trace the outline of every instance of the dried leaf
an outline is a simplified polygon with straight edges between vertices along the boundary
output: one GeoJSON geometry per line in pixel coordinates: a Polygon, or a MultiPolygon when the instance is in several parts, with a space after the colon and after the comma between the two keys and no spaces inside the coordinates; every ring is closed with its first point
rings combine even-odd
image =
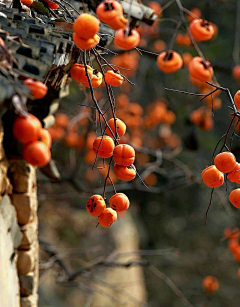
{"type": "Polygon", "coordinates": [[[66,22],[62,22],[56,21],[55,24],[55,29],[53,30],[68,32],[73,33],[73,24],[71,23],[66,22]]]}

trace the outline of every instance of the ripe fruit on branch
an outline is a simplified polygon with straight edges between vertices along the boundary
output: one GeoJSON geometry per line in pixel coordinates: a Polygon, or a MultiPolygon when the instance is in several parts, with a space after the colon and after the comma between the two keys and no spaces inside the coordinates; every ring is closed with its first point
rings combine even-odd
{"type": "Polygon", "coordinates": [[[236,189],[234,189],[229,195],[229,199],[233,206],[237,207],[235,208],[240,208],[240,188],[236,189]]]}
{"type": "Polygon", "coordinates": [[[217,278],[214,277],[209,275],[210,276],[205,277],[203,281],[203,287],[206,292],[212,293],[216,291],[216,289],[217,291],[219,287],[219,283],[217,279],[217,278]]]}
{"type": "Polygon", "coordinates": [[[108,158],[112,156],[113,152],[115,146],[112,138],[108,136],[98,136],[93,143],[93,150],[96,155],[103,158],[108,158]]]}
{"type": "Polygon", "coordinates": [[[110,208],[106,208],[103,212],[98,218],[98,221],[101,226],[105,227],[109,227],[114,222],[117,220],[117,212],[110,208]]]}
{"type": "MultiPolygon", "coordinates": [[[[71,69],[70,72],[71,75],[74,80],[78,82],[88,82],[88,79],[86,73],[84,64],[74,64],[71,69]]],[[[88,74],[91,80],[93,77],[93,69],[88,64],[87,67],[88,74]]]]}
{"type": "Polygon", "coordinates": [[[47,145],[48,148],[51,148],[52,142],[52,138],[50,134],[47,129],[42,129],[40,130],[39,141],[43,142],[46,146],[47,145]]]}
{"type": "Polygon", "coordinates": [[[127,210],[129,207],[130,203],[128,197],[123,193],[117,193],[114,195],[109,199],[110,207],[117,212],[121,212],[127,210]]]}
{"type": "Polygon", "coordinates": [[[240,90],[238,90],[234,96],[234,101],[237,108],[240,109],[240,90]]]}
{"type": "Polygon", "coordinates": [[[102,2],[97,6],[96,13],[99,19],[103,22],[108,24],[111,20],[112,21],[119,16],[122,16],[123,14],[123,9],[121,5],[118,1],[114,0],[106,0],[102,2]]]}
{"type": "Polygon", "coordinates": [[[203,82],[210,81],[213,75],[213,70],[209,61],[205,61],[200,57],[194,57],[191,61],[188,66],[189,72],[191,76],[203,82]]]}
{"type": "Polygon", "coordinates": [[[84,39],[80,37],[74,32],[73,35],[73,40],[77,46],[78,47],[83,50],[88,50],[94,47],[99,43],[100,39],[100,37],[96,34],[92,37],[88,39],[84,39]]]}
{"type": "Polygon", "coordinates": [[[122,166],[129,166],[134,163],[135,157],[135,151],[133,147],[129,145],[125,144],[120,144],[115,147],[113,153],[113,158],[115,163],[122,166]]]}
{"type": "Polygon", "coordinates": [[[236,164],[236,159],[234,155],[230,152],[222,152],[217,155],[214,160],[214,163],[218,170],[224,173],[228,173],[232,171],[235,168],[236,164]]]}
{"type": "Polygon", "coordinates": [[[51,158],[51,153],[47,145],[40,141],[36,141],[26,145],[23,149],[23,158],[29,163],[34,166],[41,167],[42,167],[48,164],[51,158]]]}
{"type": "Polygon", "coordinates": [[[235,65],[232,71],[232,73],[235,79],[240,83],[240,65],[236,65],[236,67],[235,65]]]}
{"type": "Polygon", "coordinates": [[[124,79],[123,78],[119,73],[112,71],[114,70],[110,70],[106,72],[105,77],[105,81],[106,83],[115,87],[116,87],[120,86],[123,82],[124,79]]]}
{"type": "Polygon", "coordinates": [[[116,119],[112,118],[108,121],[108,124],[112,131],[112,132],[111,132],[109,128],[107,126],[105,132],[111,137],[121,138],[125,133],[126,131],[126,127],[125,123],[121,120],[117,118],[116,119]],[[116,131],[117,129],[117,134],[116,136],[116,131]],[[112,134],[113,131],[114,135],[112,135],[112,134]],[[116,129],[115,128],[116,126],[116,129]]]}
{"type": "Polygon", "coordinates": [[[56,3],[52,1],[48,0],[43,0],[48,3],[50,9],[58,9],[59,5],[56,3]]]}
{"type": "MultiPolygon", "coordinates": [[[[103,74],[102,76],[101,72],[93,70],[93,73],[91,81],[93,89],[94,88],[95,88],[101,85],[103,80],[103,74]]],[[[90,87],[88,80],[86,81],[82,81],[82,84],[86,86],[86,87],[90,87]]]]}
{"type": "Polygon", "coordinates": [[[111,20],[110,20],[106,23],[113,29],[117,31],[118,30],[126,28],[127,24],[127,19],[122,15],[117,15],[115,19],[111,20]]]}
{"type": "Polygon", "coordinates": [[[169,51],[165,51],[159,54],[157,58],[157,64],[160,70],[161,70],[166,73],[172,73],[178,70],[182,67],[183,63],[183,61],[179,53],[176,52],[171,50],[167,50],[169,51]]]}
{"type": "Polygon", "coordinates": [[[45,84],[39,81],[35,81],[31,79],[27,79],[24,81],[24,85],[29,88],[33,97],[37,99],[41,99],[42,98],[47,94],[48,88],[45,84]]]}
{"type": "Polygon", "coordinates": [[[201,174],[204,184],[210,187],[214,188],[219,187],[223,184],[224,180],[224,174],[217,169],[215,165],[212,165],[203,170],[201,174]]]}
{"type": "Polygon", "coordinates": [[[115,42],[116,46],[122,49],[127,50],[133,49],[133,48],[137,47],[140,41],[140,37],[139,33],[135,30],[131,30],[126,36],[126,31],[123,29],[119,29],[115,34],[115,42]]]}
{"type": "Polygon", "coordinates": [[[114,165],[114,171],[118,179],[124,180],[127,181],[133,180],[136,176],[136,171],[134,167],[132,165],[131,167],[127,166],[122,166],[115,164],[114,165]]]}
{"type": "Polygon", "coordinates": [[[233,182],[240,183],[240,164],[238,163],[237,162],[233,170],[230,172],[229,173],[227,177],[229,181],[233,182]]]}
{"type": "Polygon", "coordinates": [[[76,19],[73,25],[73,29],[77,36],[80,38],[87,40],[94,37],[94,35],[98,33],[99,29],[99,22],[97,18],[92,15],[87,13],[84,13],[79,16],[76,19]]]}
{"type": "Polygon", "coordinates": [[[16,139],[20,142],[24,144],[36,141],[39,138],[40,134],[40,130],[42,129],[42,125],[38,118],[31,114],[27,114],[29,115],[26,117],[17,117],[13,125],[13,134],[16,139]]]}
{"type": "Polygon", "coordinates": [[[214,27],[206,20],[200,19],[196,19],[192,21],[189,27],[189,29],[194,39],[198,41],[205,41],[209,40],[213,37],[214,33],[214,27]]]}
{"type": "Polygon", "coordinates": [[[96,217],[100,216],[103,212],[105,210],[106,206],[105,202],[102,196],[100,195],[94,195],[90,197],[86,205],[86,208],[90,215],[96,217]]]}

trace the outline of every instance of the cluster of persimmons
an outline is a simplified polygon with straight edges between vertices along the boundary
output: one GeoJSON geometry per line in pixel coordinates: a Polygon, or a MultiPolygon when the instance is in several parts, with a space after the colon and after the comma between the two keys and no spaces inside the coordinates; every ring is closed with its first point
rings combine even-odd
{"type": "MultiPolygon", "coordinates": [[[[235,156],[230,151],[220,152],[222,153],[217,154],[214,160],[214,164],[208,167],[202,171],[202,178],[204,183],[209,187],[216,188],[221,186],[224,182],[224,174],[227,174],[227,179],[231,182],[240,183],[240,164],[236,160],[235,156]]],[[[240,209],[240,189],[238,188],[230,191],[229,199],[233,206],[240,209]]]]}

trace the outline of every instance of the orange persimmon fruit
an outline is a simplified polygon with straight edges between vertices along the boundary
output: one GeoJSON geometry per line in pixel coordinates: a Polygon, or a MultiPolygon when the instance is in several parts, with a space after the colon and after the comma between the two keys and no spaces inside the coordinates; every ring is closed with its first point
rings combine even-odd
{"type": "Polygon", "coordinates": [[[237,207],[235,208],[240,208],[240,188],[232,190],[230,194],[229,195],[229,199],[233,206],[237,207]]]}
{"type": "Polygon", "coordinates": [[[110,207],[117,212],[121,212],[127,210],[129,207],[130,203],[128,197],[123,193],[117,193],[113,195],[109,200],[110,207]]]}
{"type": "Polygon", "coordinates": [[[96,217],[100,216],[102,214],[106,207],[106,204],[102,196],[97,194],[95,194],[90,197],[86,205],[86,208],[90,215],[96,217]]]}
{"type": "Polygon", "coordinates": [[[203,281],[203,287],[206,292],[211,293],[216,292],[214,291],[218,290],[219,286],[219,282],[218,282],[217,278],[214,277],[210,275],[208,276],[206,276],[203,281]]]}
{"type": "Polygon", "coordinates": [[[210,24],[207,20],[199,19],[194,19],[190,24],[189,29],[194,39],[198,41],[205,41],[209,40],[213,37],[214,33],[214,28],[211,23],[210,24]]]}
{"type": "Polygon", "coordinates": [[[90,14],[86,13],[83,13],[76,18],[73,25],[73,29],[77,36],[83,39],[87,40],[93,37],[94,37],[94,35],[98,33],[99,29],[99,23],[98,19],[94,16],[90,14]]]}
{"type": "Polygon", "coordinates": [[[108,158],[112,156],[113,152],[115,146],[112,138],[104,135],[105,136],[100,136],[95,139],[93,143],[93,150],[96,155],[103,158],[108,158]]]}
{"type": "Polygon", "coordinates": [[[210,81],[213,75],[213,70],[209,61],[204,61],[203,58],[196,56],[198,57],[194,57],[190,62],[188,66],[189,72],[192,78],[193,76],[194,78],[204,82],[209,81],[210,81]]]}
{"type": "Polygon", "coordinates": [[[31,114],[27,114],[29,115],[26,117],[22,117],[20,116],[15,119],[13,126],[13,134],[16,139],[20,142],[24,144],[36,141],[39,138],[40,134],[40,130],[42,129],[42,125],[38,118],[31,114]]]}
{"type": "Polygon", "coordinates": [[[228,173],[232,171],[235,168],[236,164],[236,159],[234,155],[230,152],[222,152],[215,156],[214,163],[218,170],[224,173],[228,173]]]}
{"type": "Polygon", "coordinates": [[[136,172],[135,167],[131,166],[122,166],[115,164],[114,165],[114,171],[118,179],[128,181],[133,180],[136,176],[136,172]]]}
{"type": "Polygon", "coordinates": [[[117,219],[117,212],[111,208],[106,208],[103,212],[98,218],[98,222],[100,225],[104,227],[108,227],[114,223],[117,219]]]}
{"type": "Polygon", "coordinates": [[[203,170],[201,174],[204,184],[208,186],[213,188],[218,187],[220,187],[224,182],[224,174],[217,169],[215,165],[212,165],[203,170]]]}
{"type": "Polygon", "coordinates": [[[112,118],[108,121],[109,128],[107,125],[105,132],[111,137],[121,138],[125,133],[126,131],[126,124],[121,120],[117,118],[116,119],[112,118]],[[112,132],[110,131],[109,127],[111,128],[112,132]],[[117,131],[117,136],[116,134],[117,131]],[[113,135],[112,133],[113,131],[113,135]]]}
{"type": "Polygon", "coordinates": [[[113,151],[113,159],[116,164],[123,166],[129,166],[134,163],[135,157],[135,151],[133,147],[127,144],[120,144],[116,146],[113,151]]]}
{"type": "Polygon", "coordinates": [[[134,48],[137,47],[140,41],[140,37],[139,33],[135,30],[131,30],[130,33],[129,32],[127,36],[126,33],[124,29],[119,29],[115,34],[115,42],[116,46],[120,48],[125,50],[129,50],[134,48]]]}
{"type": "Polygon", "coordinates": [[[29,78],[29,79],[24,80],[24,85],[29,88],[33,97],[37,99],[40,99],[46,96],[48,89],[48,88],[45,84],[40,81],[35,81],[29,78]]]}
{"type": "Polygon", "coordinates": [[[170,50],[166,51],[165,51],[159,54],[157,58],[157,64],[160,70],[164,72],[165,73],[172,73],[178,70],[182,67],[183,63],[182,56],[181,58],[180,54],[174,51],[170,50]]]}
{"type": "Polygon", "coordinates": [[[47,145],[40,141],[37,141],[30,143],[23,147],[23,158],[29,163],[34,166],[41,167],[42,167],[48,164],[51,158],[51,153],[47,145]]]}
{"type": "Polygon", "coordinates": [[[116,87],[120,86],[123,82],[124,79],[123,78],[118,72],[114,72],[113,70],[108,70],[110,71],[107,71],[104,77],[105,78],[105,82],[110,85],[116,87]]]}

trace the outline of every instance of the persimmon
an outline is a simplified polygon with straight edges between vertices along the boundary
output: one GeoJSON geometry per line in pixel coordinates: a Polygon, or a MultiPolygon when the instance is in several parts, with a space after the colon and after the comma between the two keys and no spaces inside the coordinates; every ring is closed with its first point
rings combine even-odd
{"type": "Polygon", "coordinates": [[[137,103],[130,103],[128,106],[127,110],[130,114],[131,115],[141,116],[143,113],[143,108],[137,103]]]}
{"type": "Polygon", "coordinates": [[[24,144],[35,141],[39,138],[40,134],[40,130],[42,129],[42,125],[38,118],[31,114],[27,114],[29,115],[26,117],[22,117],[20,116],[15,119],[13,126],[13,134],[16,139],[20,142],[24,144]]]}
{"type": "Polygon", "coordinates": [[[100,225],[104,227],[108,227],[114,223],[117,219],[117,212],[111,208],[106,208],[103,212],[98,218],[98,222],[100,225]]]}
{"type": "Polygon", "coordinates": [[[240,109],[240,90],[238,90],[234,96],[234,101],[237,108],[240,109]]]}
{"type": "Polygon", "coordinates": [[[30,7],[32,5],[33,1],[34,0],[21,0],[21,2],[22,4],[27,6],[30,7]]]}
{"type": "Polygon", "coordinates": [[[229,195],[229,199],[233,206],[237,207],[235,208],[240,208],[240,188],[232,190],[230,194],[229,195]]]}
{"type": "Polygon", "coordinates": [[[121,120],[117,118],[116,119],[112,118],[108,121],[109,128],[110,127],[112,131],[112,132],[111,132],[107,125],[105,132],[111,137],[121,138],[125,133],[126,131],[126,124],[121,120]],[[114,136],[112,133],[113,132],[114,136]],[[117,131],[117,135],[116,133],[117,131]]]}
{"type": "Polygon", "coordinates": [[[217,169],[215,165],[212,165],[203,170],[201,174],[204,184],[210,187],[214,188],[219,187],[223,184],[224,180],[224,174],[217,169]]]}
{"type": "Polygon", "coordinates": [[[135,157],[135,151],[133,147],[129,145],[125,144],[120,144],[116,146],[113,151],[113,158],[116,164],[124,166],[129,166],[134,163],[135,157]]]}
{"type": "Polygon", "coordinates": [[[213,109],[214,111],[220,109],[222,105],[222,100],[219,97],[213,98],[212,102],[211,100],[208,100],[205,102],[208,107],[208,108],[212,110],[213,109]]]}
{"type": "Polygon", "coordinates": [[[116,87],[120,86],[123,82],[124,79],[123,78],[119,73],[112,71],[114,70],[111,70],[107,71],[104,77],[105,78],[105,82],[110,85],[116,87]]]}
{"type": "Polygon", "coordinates": [[[230,250],[233,254],[236,253],[237,250],[239,246],[239,243],[237,239],[230,239],[228,243],[228,246],[229,252],[230,250]]]}
{"type": "Polygon", "coordinates": [[[48,0],[44,0],[46,3],[47,1],[48,6],[50,7],[48,8],[55,10],[53,9],[58,9],[59,5],[56,3],[52,1],[48,0]]]}
{"type": "Polygon", "coordinates": [[[97,194],[95,194],[90,197],[86,205],[86,208],[90,215],[96,217],[100,216],[102,214],[106,207],[106,204],[102,196],[97,194]]]}
{"type": "Polygon", "coordinates": [[[99,29],[99,23],[98,19],[94,16],[90,14],[86,13],[83,13],[76,18],[73,24],[73,29],[77,36],[83,39],[87,40],[93,37],[94,37],[94,35],[98,33],[99,29]]]}
{"type": "Polygon", "coordinates": [[[186,18],[188,22],[192,22],[192,21],[201,17],[201,13],[200,9],[196,8],[193,8],[190,10],[191,14],[188,14],[186,17],[186,18]]]}
{"type": "Polygon", "coordinates": [[[155,173],[151,173],[147,175],[144,179],[145,184],[148,186],[155,186],[157,184],[158,180],[157,175],[155,173]]]}
{"type": "Polygon", "coordinates": [[[231,172],[229,172],[227,177],[229,181],[233,182],[240,183],[240,164],[238,163],[237,162],[234,168],[231,172]]]}
{"type": "Polygon", "coordinates": [[[131,30],[126,36],[126,31],[123,29],[119,29],[115,34],[115,43],[117,47],[125,50],[129,50],[134,48],[137,47],[140,41],[140,37],[139,33],[135,30],[131,30]]]}
{"type": "Polygon", "coordinates": [[[200,57],[194,57],[191,61],[188,66],[189,72],[191,76],[204,82],[211,80],[211,79],[213,75],[213,70],[209,61],[205,61],[200,57]]]}
{"type": "Polygon", "coordinates": [[[189,29],[194,39],[198,41],[205,41],[209,40],[213,37],[214,33],[214,29],[211,23],[210,24],[207,20],[199,19],[194,19],[190,24],[189,29]]]}
{"type": "Polygon", "coordinates": [[[55,117],[55,125],[62,127],[66,129],[67,129],[67,128],[69,124],[70,120],[67,114],[63,113],[57,113],[55,117]]]}
{"type": "Polygon", "coordinates": [[[48,148],[51,148],[52,143],[52,139],[51,135],[47,129],[42,129],[40,130],[39,141],[40,141],[47,145],[48,148]]]}
{"type": "Polygon", "coordinates": [[[167,110],[164,115],[162,119],[163,122],[169,125],[173,125],[176,120],[176,116],[174,112],[173,111],[167,110]]]}
{"type": "Polygon", "coordinates": [[[182,33],[178,33],[176,37],[176,43],[181,46],[190,46],[192,43],[190,38],[188,34],[187,33],[183,34],[182,33]]]}
{"type": "Polygon", "coordinates": [[[226,228],[224,231],[224,236],[228,239],[238,239],[240,234],[240,231],[238,227],[232,229],[230,228],[226,228]]]}
{"type": "Polygon", "coordinates": [[[117,193],[113,195],[109,200],[110,207],[117,212],[121,212],[127,210],[129,207],[130,203],[128,197],[123,193],[117,193]]]}
{"type": "Polygon", "coordinates": [[[219,283],[217,279],[217,278],[214,277],[210,275],[206,277],[205,277],[203,281],[203,287],[206,292],[212,293],[216,291],[216,289],[217,291],[219,287],[219,283]]]}
{"type": "Polygon", "coordinates": [[[24,85],[29,88],[33,97],[37,99],[40,99],[46,96],[48,89],[48,88],[45,84],[40,81],[35,81],[31,79],[28,79],[24,80],[24,85]]]}
{"type": "Polygon", "coordinates": [[[135,167],[131,166],[122,166],[115,164],[114,165],[114,171],[118,179],[128,181],[133,180],[136,176],[136,172],[135,167]]]}
{"type": "Polygon", "coordinates": [[[127,23],[127,19],[122,15],[118,15],[118,16],[115,17],[117,18],[112,19],[107,22],[106,23],[112,28],[117,31],[118,30],[126,28],[127,23]]]}
{"type": "Polygon", "coordinates": [[[237,65],[233,67],[232,72],[233,75],[235,79],[239,82],[240,82],[240,65],[237,65]]]}
{"type": "Polygon", "coordinates": [[[186,66],[187,67],[192,59],[194,57],[188,52],[186,52],[182,54],[182,57],[184,66],[186,66]]]}
{"type": "Polygon", "coordinates": [[[65,133],[65,131],[62,127],[58,126],[53,126],[48,128],[48,132],[50,133],[52,141],[58,140],[59,139],[63,137],[65,133]]]}
{"type": "Polygon", "coordinates": [[[106,0],[102,2],[97,6],[96,13],[98,17],[102,22],[107,23],[112,20],[119,16],[123,15],[123,9],[121,5],[118,1],[114,0],[106,0]]]}
{"type": "Polygon", "coordinates": [[[183,63],[183,61],[179,53],[176,52],[171,50],[167,50],[169,51],[165,51],[159,54],[157,58],[157,64],[160,70],[161,70],[166,73],[172,73],[178,70],[182,67],[183,63]]]}
{"type": "Polygon", "coordinates": [[[112,138],[104,135],[105,136],[101,136],[97,137],[93,143],[93,149],[94,153],[98,156],[103,158],[107,158],[112,156],[113,152],[115,146],[112,138]]]}
{"type": "Polygon", "coordinates": [[[236,165],[236,159],[234,155],[230,152],[222,152],[215,156],[214,163],[218,170],[224,173],[228,173],[232,171],[236,165]]]}
{"type": "Polygon", "coordinates": [[[23,158],[29,163],[34,166],[41,167],[42,167],[48,164],[51,158],[51,153],[47,145],[40,141],[37,141],[33,142],[24,146],[23,151],[23,158]]]}
{"type": "Polygon", "coordinates": [[[73,131],[69,131],[66,135],[64,140],[67,147],[74,148],[76,148],[79,144],[79,136],[77,132],[73,131]]]}
{"type": "MultiPolygon", "coordinates": [[[[206,81],[202,81],[196,78],[191,75],[189,75],[189,79],[192,84],[200,88],[204,88],[206,85],[206,81]]],[[[188,64],[189,67],[189,63],[192,61],[190,59],[190,61],[188,64]]]]}
{"type": "Polygon", "coordinates": [[[148,7],[149,7],[154,11],[156,15],[161,15],[162,13],[162,9],[160,4],[156,1],[151,1],[148,3],[148,7]]]}
{"type": "Polygon", "coordinates": [[[165,50],[166,48],[166,43],[162,40],[158,39],[160,40],[157,40],[153,43],[152,50],[157,53],[159,53],[165,50]]]}
{"type": "MultiPolygon", "coordinates": [[[[98,87],[102,84],[103,78],[103,76],[101,72],[97,71],[93,71],[93,75],[91,81],[93,89],[94,88],[98,87]]],[[[83,85],[87,86],[85,87],[90,87],[88,80],[86,81],[82,81],[83,85]]]]}
{"type": "Polygon", "coordinates": [[[127,95],[123,93],[122,93],[117,96],[116,97],[116,105],[118,108],[122,108],[127,106],[129,103],[129,99],[127,95]]]}
{"type": "MultiPolygon", "coordinates": [[[[71,69],[70,72],[71,75],[74,80],[78,82],[88,82],[88,79],[86,73],[84,64],[74,64],[71,69]]],[[[88,64],[87,67],[87,71],[90,79],[94,78],[93,77],[93,69],[88,64]]]]}
{"type": "Polygon", "coordinates": [[[74,42],[77,46],[78,47],[83,50],[88,50],[96,46],[99,42],[100,41],[100,37],[96,34],[92,37],[86,40],[87,39],[83,39],[80,37],[74,32],[73,35],[73,40],[74,42]]]}

